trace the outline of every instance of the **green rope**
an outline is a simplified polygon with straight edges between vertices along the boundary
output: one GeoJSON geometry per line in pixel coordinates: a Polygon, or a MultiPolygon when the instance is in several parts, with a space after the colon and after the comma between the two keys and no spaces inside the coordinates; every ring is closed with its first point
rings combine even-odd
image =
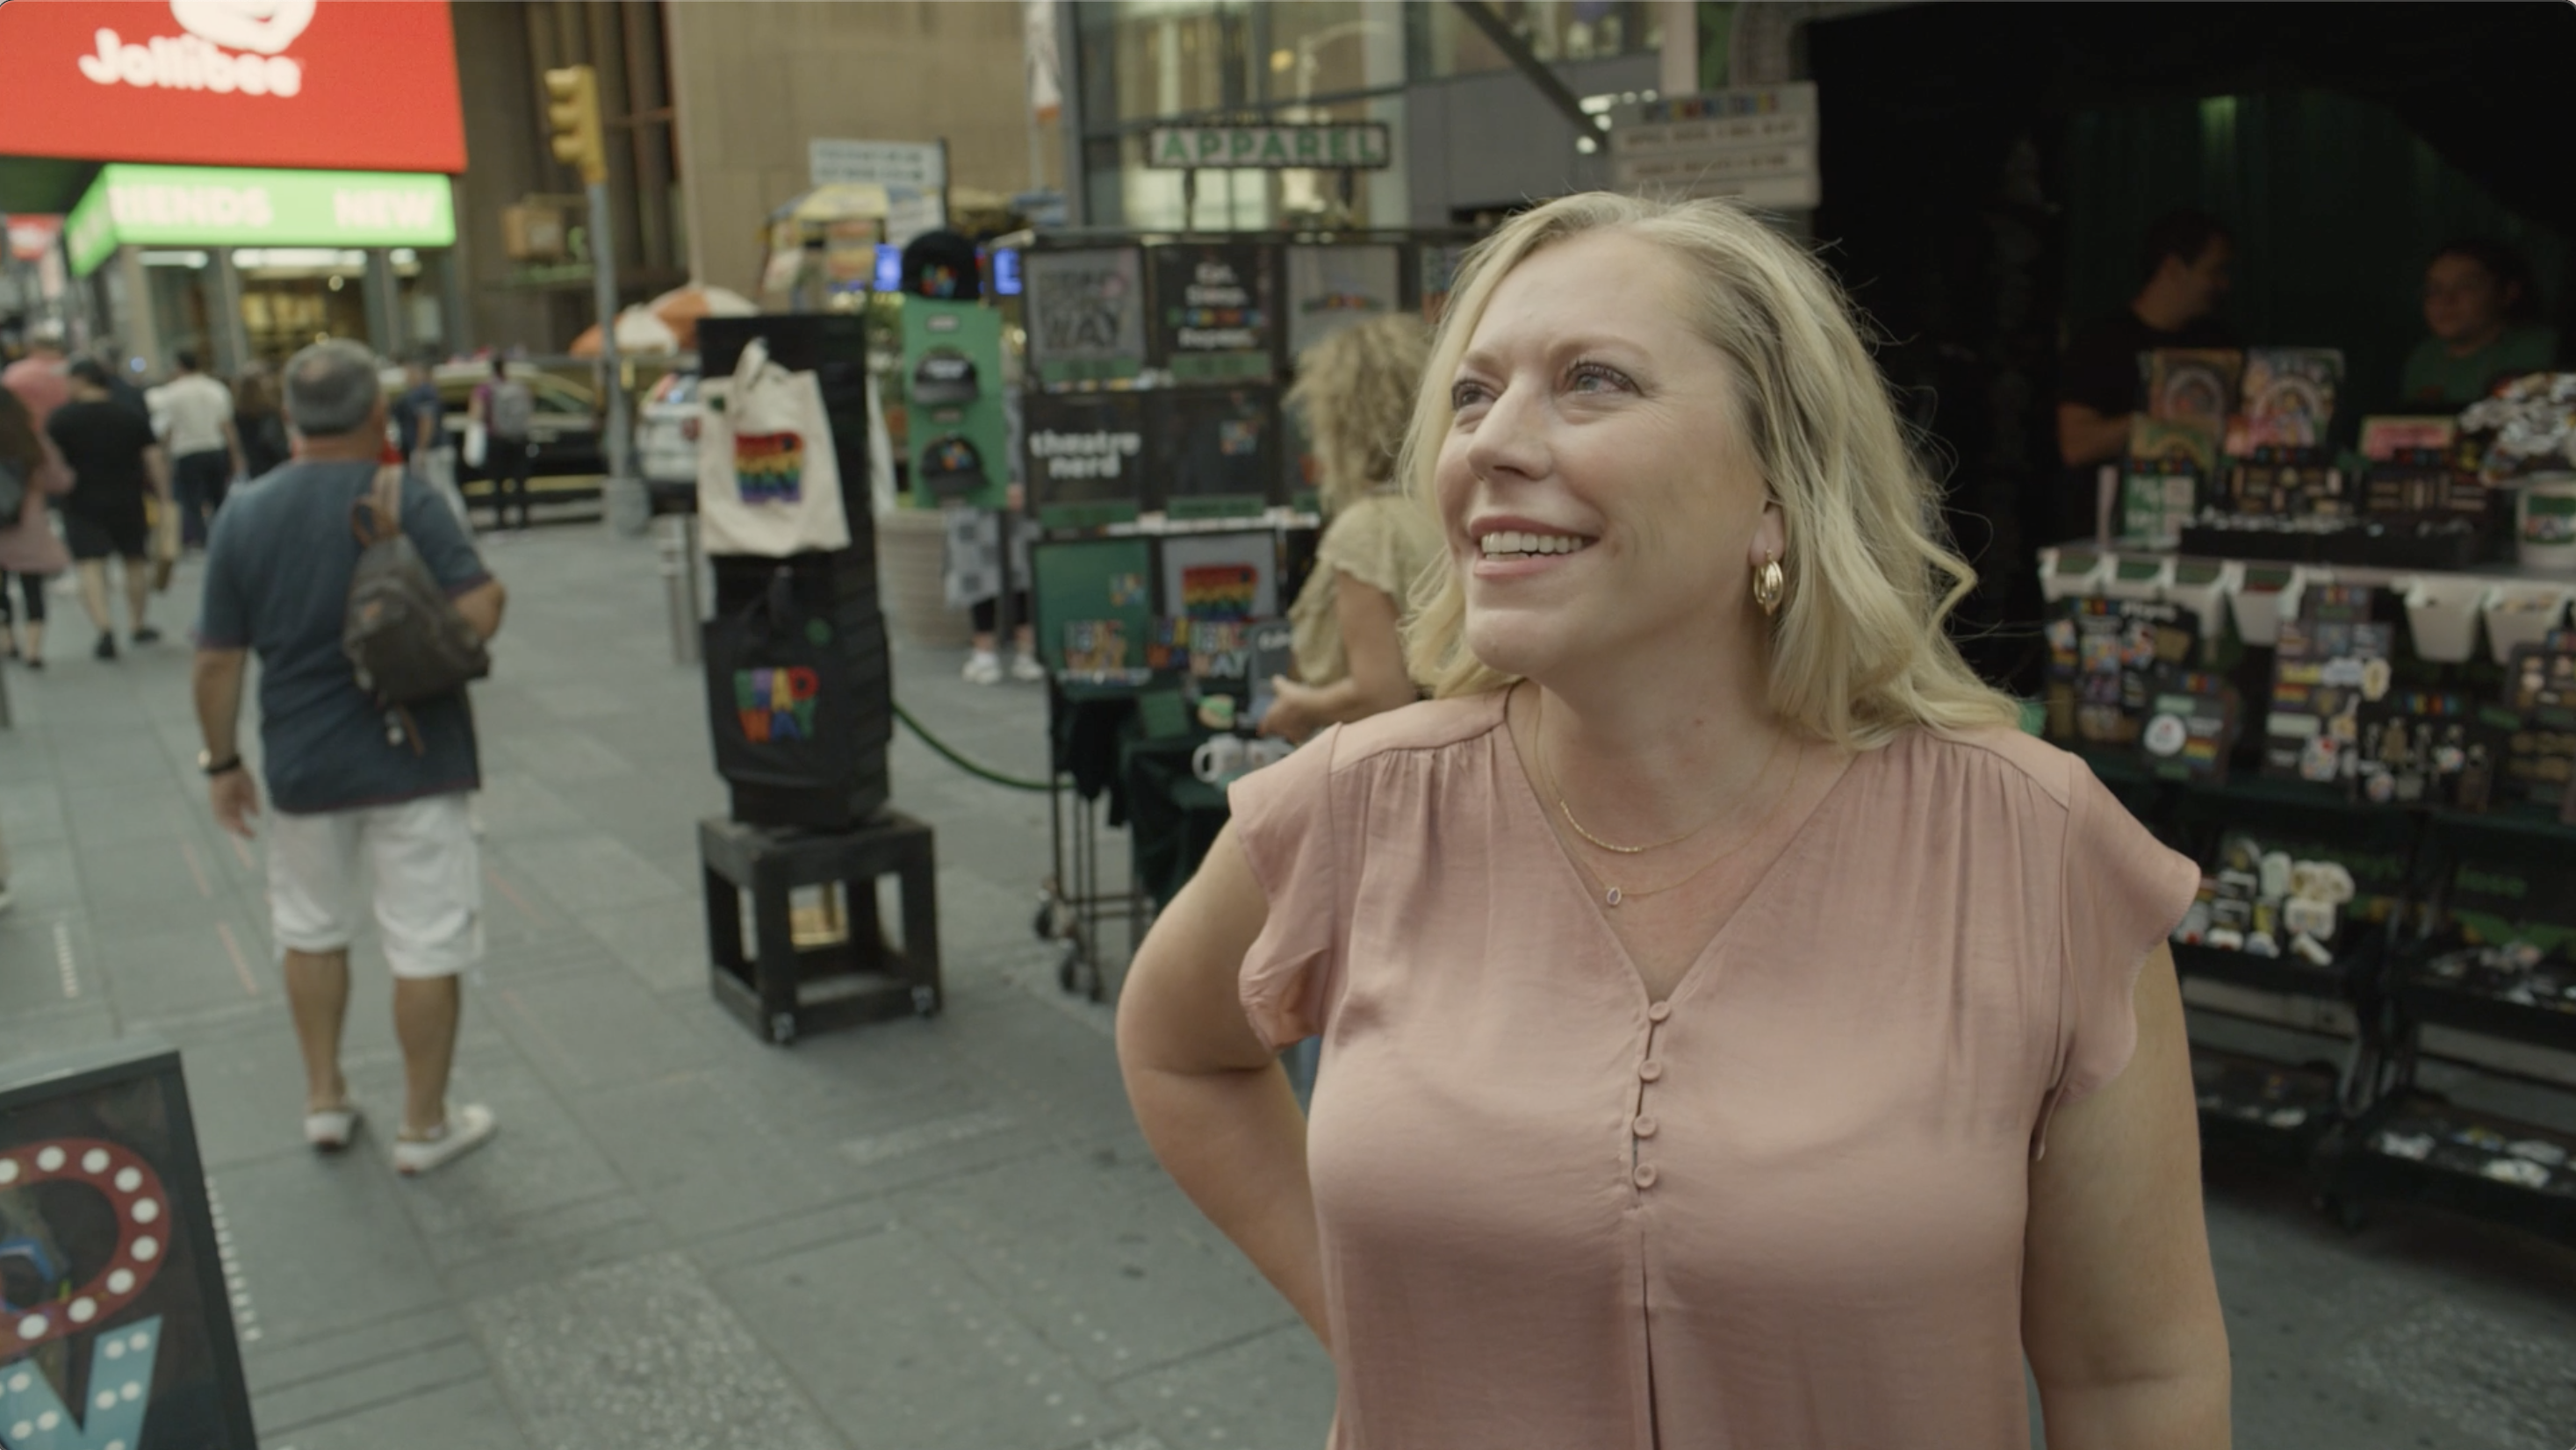
{"type": "Polygon", "coordinates": [[[981,765],[965,757],[929,731],[898,702],[892,702],[895,716],[937,754],[965,772],[1001,787],[1035,793],[1052,793],[1056,787],[1052,782],[1030,780],[1005,774],[981,765]]]}

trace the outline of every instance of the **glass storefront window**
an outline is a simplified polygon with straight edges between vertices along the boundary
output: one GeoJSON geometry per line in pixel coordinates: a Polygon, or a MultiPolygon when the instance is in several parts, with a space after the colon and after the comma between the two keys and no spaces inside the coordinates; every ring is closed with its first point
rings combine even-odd
{"type": "Polygon", "coordinates": [[[364,295],[365,252],[330,248],[237,249],[232,255],[240,280],[244,326],[251,355],[277,366],[308,344],[336,337],[368,342],[370,334],[364,295]]]}
{"type": "Polygon", "coordinates": [[[1253,108],[1270,109],[1319,97],[1398,87],[1405,82],[1408,12],[1430,7],[1393,0],[1118,0],[1080,8],[1085,124],[1097,135],[1129,124],[1182,115],[1253,108]]]}
{"type": "Polygon", "coordinates": [[[1238,106],[1246,100],[1245,5],[1224,0],[1120,0],[1114,5],[1081,7],[1087,65],[1084,115],[1089,126],[1102,130],[1117,123],[1238,106]]]}
{"type": "MultiPolygon", "coordinates": [[[[1602,59],[1655,51],[1661,44],[1661,29],[1655,6],[1642,0],[1492,0],[1491,7],[1542,62],[1602,59]]],[[[1420,6],[1424,27],[1421,78],[1441,78],[1505,70],[1510,64],[1484,33],[1458,13],[1453,5],[1420,6]]]]}
{"type": "Polygon", "coordinates": [[[1248,45],[1256,59],[1256,94],[1272,105],[1402,85],[1404,80],[1405,6],[1395,0],[1341,0],[1341,4],[1288,2],[1253,7],[1248,45]]]}

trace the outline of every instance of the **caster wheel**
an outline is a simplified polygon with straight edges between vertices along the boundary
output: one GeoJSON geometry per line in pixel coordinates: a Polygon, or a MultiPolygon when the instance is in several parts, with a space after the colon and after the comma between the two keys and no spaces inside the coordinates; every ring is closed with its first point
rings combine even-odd
{"type": "Polygon", "coordinates": [[[792,1044],[796,1035],[796,1023],[793,1014],[779,1013],[772,1016],[769,1032],[769,1040],[775,1045],[783,1046],[792,1044]]]}
{"type": "Polygon", "coordinates": [[[1083,970],[1082,956],[1078,944],[1068,943],[1059,961],[1057,976],[1060,989],[1066,992],[1079,991],[1083,970]]]}
{"type": "Polygon", "coordinates": [[[2326,1196],[2319,1199],[2317,1208],[2345,1234],[2358,1234],[2369,1225],[2370,1219],[2366,1206],[2358,1201],[2337,1196],[2326,1196]]]}
{"type": "Polygon", "coordinates": [[[1052,940],[1056,936],[1055,925],[1055,910],[1052,903],[1042,900],[1032,921],[1033,935],[1040,941],[1052,940]]]}
{"type": "Polygon", "coordinates": [[[940,996],[935,988],[925,985],[912,988],[912,1003],[916,1015],[923,1018],[937,1017],[941,1009],[940,996]]]}

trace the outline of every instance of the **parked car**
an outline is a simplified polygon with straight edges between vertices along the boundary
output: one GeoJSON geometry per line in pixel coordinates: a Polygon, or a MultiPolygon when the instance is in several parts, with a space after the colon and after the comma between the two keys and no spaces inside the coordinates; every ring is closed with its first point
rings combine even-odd
{"type": "MultiPolygon", "coordinates": [[[[534,407],[530,435],[535,451],[530,472],[535,479],[580,479],[580,483],[539,488],[543,498],[585,497],[596,493],[596,478],[606,470],[596,392],[586,381],[570,378],[532,362],[512,362],[508,373],[529,387],[534,407]]],[[[465,464],[463,446],[473,390],[490,377],[489,363],[455,362],[439,364],[432,374],[446,409],[444,425],[458,460],[458,481],[470,498],[480,499],[487,490],[488,472],[465,464]]],[[[397,396],[409,386],[401,366],[388,366],[381,375],[390,396],[397,396]]]]}
{"type": "Polygon", "coordinates": [[[638,473],[649,486],[693,488],[697,474],[698,442],[703,411],[700,395],[701,377],[693,371],[667,373],[645,396],[638,413],[635,450],[638,473]]]}

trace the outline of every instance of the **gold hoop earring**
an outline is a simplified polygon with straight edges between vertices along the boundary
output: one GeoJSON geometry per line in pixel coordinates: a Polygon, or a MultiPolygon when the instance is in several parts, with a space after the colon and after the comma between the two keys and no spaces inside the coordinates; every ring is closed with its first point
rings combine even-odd
{"type": "Polygon", "coordinates": [[[1786,586],[1785,573],[1776,557],[1771,557],[1753,573],[1753,598],[1766,617],[1775,617],[1785,598],[1786,586]]]}

